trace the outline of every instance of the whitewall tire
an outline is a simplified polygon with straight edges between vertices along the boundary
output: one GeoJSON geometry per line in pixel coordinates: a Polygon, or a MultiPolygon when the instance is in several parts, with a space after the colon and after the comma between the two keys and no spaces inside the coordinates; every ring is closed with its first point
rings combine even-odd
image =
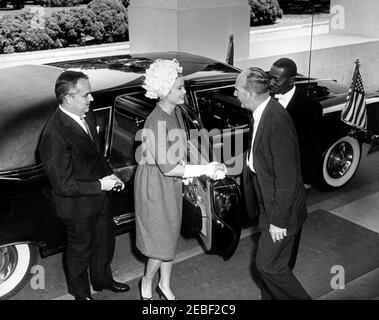
{"type": "Polygon", "coordinates": [[[323,159],[322,174],[323,182],[327,187],[336,188],[341,187],[351,180],[357,169],[361,158],[361,145],[358,140],[350,136],[345,136],[337,141],[327,150],[323,159]]]}
{"type": "Polygon", "coordinates": [[[26,283],[30,277],[30,270],[36,261],[37,259],[37,251],[34,245],[27,244],[17,244],[0,247],[0,300],[6,299],[17,293],[26,283]]]}

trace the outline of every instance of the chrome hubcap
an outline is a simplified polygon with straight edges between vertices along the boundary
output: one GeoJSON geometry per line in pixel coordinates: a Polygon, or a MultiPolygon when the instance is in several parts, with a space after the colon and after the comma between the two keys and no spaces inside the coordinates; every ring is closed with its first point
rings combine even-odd
{"type": "Polygon", "coordinates": [[[341,142],[333,148],[329,156],[327,164],[327,171],[330,177],[335,178],[333,179],[338,179],[345,175],[349,170],[352,164],[354,156],[353,148],[350,144],[345,142],[341,142]]]}
{"type": "Polygon", "coordinates": [[[4,247],[0,248],[0,284],[4,282],[11,276],[15,269],[17,264],[17,254],[15,249],[14,246],[6,246],[8,247],[4,247]]]}

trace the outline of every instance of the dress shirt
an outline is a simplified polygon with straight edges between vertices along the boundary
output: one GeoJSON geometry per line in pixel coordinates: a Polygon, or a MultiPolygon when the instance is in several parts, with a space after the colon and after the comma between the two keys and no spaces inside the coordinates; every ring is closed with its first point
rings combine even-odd
{"type": "Polygon", "coordinates": [[[247,164],[252,172],[253,170],[254,174],[255,172],[253,160],[253,150],[254,142],[258,126],[262,115],[271,97],[269,96],[268,98],[257,107],[253,113],[254,123],[252,140],[251,145],[251,149],[247,158],[247,164]]]}
{"type": "MultiPolygon", "coordinates": [[[[90,134],[89,133],[86,128],[85,125],[81,119],[81,117],[61,107],[61,105],[59,105],[59,107],[61,110],[62,111],[69,116],[81,126],[84,131],[88,134],[90,134]]],[[[82,116],[85,117],[85,115],[82,116]]]]}
{"type": "Polygon", "coordinates": [[[277,94],[276,93],[275,98],[277,98],[279,103],[285,108],[287,108],[287,107],[295,92],[296,88],[294,85],[293,88],[286,93],[284,94],[277,94]]]}

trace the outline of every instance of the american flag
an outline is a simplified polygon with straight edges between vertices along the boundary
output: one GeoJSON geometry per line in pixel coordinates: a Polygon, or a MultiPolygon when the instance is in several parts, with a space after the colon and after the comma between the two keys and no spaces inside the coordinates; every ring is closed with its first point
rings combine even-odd
{"type": "Polygon", "coordinates": [[[354,73],[352,83],[348,94],[347,99],[346,105],[341,114],[341,120],[350,125],[359,129],[366,130],[367,126],[367,115],[365,99],[365,94],[364,90],[361,76],[359,70],[359,63],[356,63],[356,67],[354,73]]]}

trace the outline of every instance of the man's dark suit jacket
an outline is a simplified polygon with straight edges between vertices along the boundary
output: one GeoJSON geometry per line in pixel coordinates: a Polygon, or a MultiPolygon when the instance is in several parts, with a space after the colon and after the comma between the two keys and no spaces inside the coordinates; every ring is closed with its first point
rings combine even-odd
{"type": "Polygon", "coordinates": [[[101,149],[99,140],[96,130],[95,118],[93,112],[87,112],[86,119],[93,137],[95,141],[93,141],[85,131],[72,119],[58,108],[48,122],[43,132],[39,148],[40,156],[47,174],[52,185],[54,202],[57,214],[59,217],[68,219],[90,217],[95,212],[104,207],[104,202],[107,201],[108,196],[106,192],[101,190],[101,184],[99,180],[105,176],[112,173],[100,151],[101,149]]]}
{"type": "Polygon", "coordinates": [[[259,206],[259,227],[264,230],[269,230],[269,225],[272,224],[281,228],[287,228],[287,235],[295,235],[307,217],[306,198],[303,182],[300,170],[300,159],[296,131],[290,116],[284,108],[271,97],[263,113],[256,134],[253,147],[254,167],[256,172],[257,186],[253,188],[250,169],[246,164],[246,157],[249,151],[247,150],[244,160],[243,176],[246,205],[250,216],[257,214],[257,209],[259,206]]]}
{"type": "Polygon", "coordinates": [[[298,137],[301,162],[302,174],[304,182],[309,184],[313,184],[317,183],[318,173],[321,172],[320,163],[321,153],[321,149],[318,131],[321,129],[322,107],[319,102],[310,98],[306,95],[297,87],[296,88],[295,93],[289,102],[286,108],[294,122],[298,137]]]}

